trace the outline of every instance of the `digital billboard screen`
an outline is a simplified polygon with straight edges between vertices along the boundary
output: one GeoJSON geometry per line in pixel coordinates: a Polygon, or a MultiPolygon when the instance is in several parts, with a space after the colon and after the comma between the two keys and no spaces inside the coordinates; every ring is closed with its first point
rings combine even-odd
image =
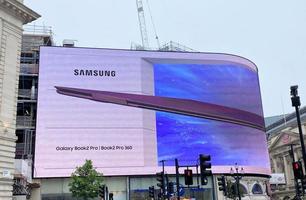
{"type": "Polygon", "coordinates": [[[82,165],[86,159],[92,160],[95,167],[105,175],[137,175],[154,174],[160,170],[160,161],[165,160],[167,173],[174,173],[174,159],[178,159],[181,165],[196,164],[199,154],[211,154],[213,173],[229,173],[230,167],[237,163],[248,173],[270,174],[270,170],[264,126],[257,68],[251,61],[238,56],[224,54],[118,50],[110,49],[48,47],[41,47],[40,54],[37,119],[34,166],[34,177],[69,177],[76,167],[82,165]]]}

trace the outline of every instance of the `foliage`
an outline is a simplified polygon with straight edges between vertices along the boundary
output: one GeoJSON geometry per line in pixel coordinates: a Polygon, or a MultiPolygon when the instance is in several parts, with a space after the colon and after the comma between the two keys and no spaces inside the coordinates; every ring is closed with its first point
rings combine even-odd
{"type": "MultiPolygon", "coordinates": [[[[227,181],[227,186],[226,184],[227,192],[227,197],[231,199],[235,199],[238,198],[237,187],[235,181],[234,183],[231,181],[227,181]]],[[[244,189],[242,185],[239,185],[239,190],[241,198],[242,197],[244,197],[244,189]]]]}
{"type": "Polygon", "coordinates": [[[86,160],[84,165],[80,167],[76,167],[76,171],[71,174],[72,181],[69,184],[70,190],[72,193],[73,197],[81,198],[82,199],[87,200],[89,199],[98,197],[99,192],[99,188],[102,184],[103,180],[102,173],[97,172],[94,168],[91,160],[86,160]]]}

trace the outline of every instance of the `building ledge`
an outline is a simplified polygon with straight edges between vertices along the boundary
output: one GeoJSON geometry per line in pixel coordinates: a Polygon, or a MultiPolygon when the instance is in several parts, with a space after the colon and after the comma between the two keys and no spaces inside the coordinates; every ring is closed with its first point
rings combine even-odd
{"type": "Polygon", "coordinates": [[[26,6],[20,2],[16,0],[0,0],[0,6],[6,10],[10,11],[10,13],[14,13],[16,17],[22,20],[23,24],[26,24],[31,22],[35,20],[40,17],[41,17],[40,15],[26,6]]]}
{"type": "Polygon", "coordinates": [[[14,144],[17,138],[15,135],[11,134],[4,134],[6,135],[1,135],[0,138],[1,140],[6,141],[13,142],[14,144]]]}
{"type": "Polygon", "coordinates": [[[37,99],[17,99],[17,103],[36,103],[37,101],[37,99]]]}
{"type": "Polygon", "coordinates": [[[38,74],[31,74],[23,73],[18,74],[21,76],[34,77],[38,77],[38,74]]]}

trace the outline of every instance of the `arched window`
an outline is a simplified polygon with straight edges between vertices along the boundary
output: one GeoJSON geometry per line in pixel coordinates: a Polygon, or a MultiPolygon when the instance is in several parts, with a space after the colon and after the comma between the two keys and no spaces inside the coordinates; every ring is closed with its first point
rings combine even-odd
{"type": "Polygon", "coordinates": [[[243,185],[241,184],[239,184],[240,191],[242,191],[242,194],[248,194],[247,188],[243,185]]]}
{"type": "Polygon", "coordinates": [[[255,194],[263,194],[263,190],[260,184],[256,183],[256,185],[255,183],[252,189],[252,193],[255,194]]]}
{"type": "MultiPolygon", "coordinates": [[[[245,186],[241,184],[239,184],[239,187],[240,195],[243,195],[241,196],[248,194],[248,192],[245,186]]],[[[233,194],[237,194],[236,188],[236,184],[234,183],[232,183],[231,188],[231,193],[233,194]]]]}

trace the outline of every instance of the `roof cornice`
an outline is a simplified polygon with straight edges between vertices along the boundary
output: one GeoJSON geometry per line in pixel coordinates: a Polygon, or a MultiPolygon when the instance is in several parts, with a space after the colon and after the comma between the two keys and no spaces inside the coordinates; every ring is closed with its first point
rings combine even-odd
{"type": "MultiPolygon", "coordinates": [[[[275,145],[277,145],[280,140],[284,134],[287,134],[292,136],[296,136],[298,139],[298,133],[291,131],[282,131],[284,132],[280,132],[276,137],[277,137],[268,147],[269,151],[273,149],[274,149],[275,145]]],[[[294,140],[297,140],[295,139],[293,140],[286,145],[288,145],[292,143],[293,143],[294,140]]],[[[305,136],[302,137],[306,138],[305,136]]]]}
{"type": "MultiPolygon", "coordinates": [[[[296,117],[296,112],[292,112],[292,113],[286,115],[285,119],[283,119],[283,118],[266,127],[266,132],[269,134],[273,133],[278,132],[283,129],[286,128],[286,124],[288,126],[297,126],[296,117]]],[[[300,116],[302,123],[306,120],[306,106],[303,107],[299,109],[300,113],[300,116]]]]}
{"type": "Polygon", "coordinates": [[[20,2],[16,0],[0,0],[0,6],[4,8],[4,10],[10,11],[8,12],[10,13],[14,13],[14,14],[17,18],[21,19],[23,24],[26,24],[31,22],[35,20],[40,17],[41,17],[40,15],[26,6],[20,2]]]}

